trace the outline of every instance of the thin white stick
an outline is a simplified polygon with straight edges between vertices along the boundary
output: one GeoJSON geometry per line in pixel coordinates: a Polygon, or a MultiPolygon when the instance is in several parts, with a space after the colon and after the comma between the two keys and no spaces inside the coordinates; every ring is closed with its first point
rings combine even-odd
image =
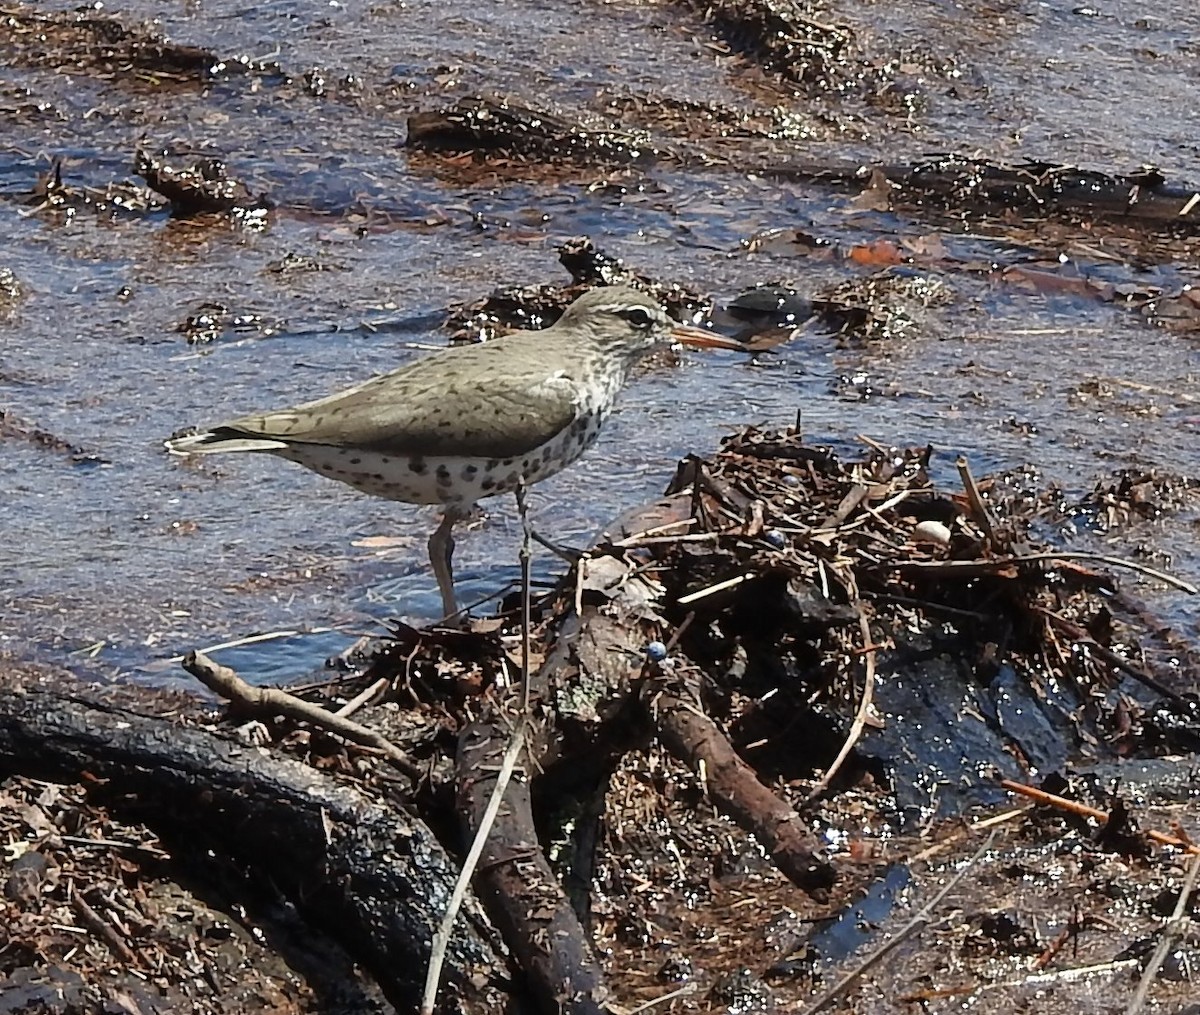
{"type": "MultiPolygon", "coordinates": [[[[316,627],[308,629],[286,629],[260,633],[204,647],[196,651],[208,654],[226,649],[297,636],[328,633],[337,629],[330,627],[316,627]]],[[[182,655],[160,661],[164,664],[180,664],[186,656],[182,655]]]]}
{"type": "Polygon", "coordinates": [[[945,851],[962,839],[976,832],[1012,821],[1026,814],[1034,808],[1030,806],[1017,808],[974,822],[965,828],[912,856],[908,861],[910,866],[929,859],[938,854],[945,851]]]}
{"type": "Polygon", "coordinates": [[[919,933],[930,923],[933,911],[991,846],[997,834],[993,831],[975,853],[938,893],[902,928],[880,947],[875,950],[804,1010],[804,1015],[815,1015],[851,988],[861,976],[915,932],[919,933]]]}
{"type": "Polygon", "coordinates": [[[811,802],[826,790],[861,736],[872,707],[873,694],[876,672],[876,649],[873,644],[868,620],[864,614],[860,612],[860,627],[864,641],[864,683],[861,698],[850,730],[837,756],[821,778],[806,796],[806,802],[811,802]]]}
{"type": "Polygon", "coordinates": [[[696,993],[700,989],[700,985],[692,982],[659,997],[648,1000],[627,1011],[624,1015],[638,1015],[666,1002],[696,993]]]}
{"type": "Polygon", "coordinates": [[[1188,920],[1185,915],[1191,895],[1200,874],[1200,853],[1193,856],[1183,883],[1178,901],[1170,918],[1163,927],[1162,935],[1155,950],[1145,968],[1135,993],[1126,1010],[1126,1015],[1136,1015],[1144,1005],[1161,966],[1171,946],[1183,933],[1188,920]]]}
{"type": "Polygon", "coordinates": [[[433,938],[421,1006],[421,1015],[433,1015],[442,969],[454,924],[474,874],[525,742],[530,712],[530,657],[532,532],[528,516],[524,484],[520,483],[516,492],[517,505],[524,531],[520,555],[522,574],[522,647],[523,709],[504,754],[494,787],[454,888],[445,913],[433,938]]]}
{"type": "Polygon", "coordinates": [[[676,601],[680,605],[686,605],[706,597],[735,587],[754,577],[752,574],[742,574],[681,597],[676,601]]]}
{"type": "Polygon", "coordinates": [[[457,880],[445,913],[432,942],[430,961],[425,982],[420,1015],[433,1015],[441,973],[453,926],[465,897],[520,754],[525,745],[526,717],[521,716],[513,732],[481,821],[457,880]]]}
{"type": "Polygon", "coordinates": [[[342,717],[348,717],[372,700],[388,686],[389,678],[380,678],[362,691],[362,692],[335,711],[334,715],[342,717]]]}

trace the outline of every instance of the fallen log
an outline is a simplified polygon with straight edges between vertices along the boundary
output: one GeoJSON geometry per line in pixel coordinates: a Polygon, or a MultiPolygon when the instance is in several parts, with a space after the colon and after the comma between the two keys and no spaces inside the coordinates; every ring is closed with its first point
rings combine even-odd
{"type": "MultiPolygon", "coordinates": [[[[584,928],[569,903],[547,859],[534,823],[528,771],[508,784],[501,807],[483,851],[476,880],[492,914],[513,950],[515,958],[531,981],[544,1011],[573,1015],[602,1015],[609,994],[584,928]]],[[[459,808],[464,817],[464,832],[474,835],[494,784],[498,763],[508,741],[508,726],[497,711],[468,727],[461,739],[459,753],[459,808]]]]}
{"type": "MultiPolygon", "coordinates": [[[[53,781],[86,780],[96,797],[152,826],[175,857],[191,874],[212,877],[215,857],[239,866],[249,878],[270,881],[312,924],[328,928],[373,975],[399,1010],[416,1009],[432,936],[456,875],[456,866],[424,823],[408,812],[298,762],[263,749],[238,745],[211,733],[92,700],[85,694],[64,695],[42,690],[0,690],[0,771],[53,781]]],[[[467,1011],[493,1011],[496,998],[486,982],[507,977],[506,960],[497,936],[477,906],[461,916],[450,944],[446,981],[458,1007],[467,1011]]]]}
{"type": "Polygon", "coordinates": [[[739,756],[716,724],[703,712],[695,682],[667,670],[645,685],[645,700],[667,748],[690,767],[703,770],[711,801],[745,830],[755,835],[778,868],[795,884],[816,898],[824,898],[835,880],[833,869],[812,832],[807,828],[795,809],[759,780],[751,767],[739,756]]]}

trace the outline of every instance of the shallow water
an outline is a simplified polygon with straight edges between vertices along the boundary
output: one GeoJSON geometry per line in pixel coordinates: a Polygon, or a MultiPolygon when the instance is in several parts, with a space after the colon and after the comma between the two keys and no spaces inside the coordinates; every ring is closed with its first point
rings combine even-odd
{"type": "MultiPolygon", "coordinates": [[[[316,397],[445,343],[437,325],[450,303],[474,299],[501,285],[566,281],[553,251],[566,238],[583,234],[645,273],[716,294],[719,304],[756,282],[791,282],[804,293],[863,271],[846,262],[746,252],[744,242],[759,231],[788,225],[846,246],[887,235],[915,239],[938,227],[855,208],[851,195],[742,173],[654,168],[636,173],[464,174],[403,149],[405,115],[488,90],[591,115],[603,94],[659,94],[739,105],[761,102],[763,83],[704,47],[705,28],[680,6],[647,4],[380,4],[128,5],[105,8],[129,23],[156,16],[169,39],[278,62],[290,79],[264,74],[160,86],[87,69],[63,75],[15,50],[0,70],[0,256],[26,294],[0,331],[0,408],[100,459],[89,462],[11,436],[0,441],[0,646],[102,673],[170,680],[169,659],[191,648],[273,630],[302,632],[218,653],[253,680],[301,677],[387,616],[433,617],[438,599],[423,556],[431,512],[369,499],[282,462],[244,457],[189,466],[163,454],[160,441],[182,426],[316,397]],[[215,155],[278,204],[264,232],[152,214],[34,212],[33,183],[61,158],[67,183],[100,187],[127,180],[141,139],[149,148],[215,155]],[[252,320],[199,347],[178,330],[189,315],[213,302],[252,320]],[[326,271],[275,271],[288,253],[314,257],[326,271]],[[319,67],[330,84],[324,97],[309,93],[299,79],[319,67]],[[618,175],[624,191],[588,185],[618,175]]],[[[1194,337],[1164,332],[1114,305],[1029,291],[986,275],[961,272],[945,279],[956,295],[904,339],[863,349],[810,329],[772,356],[694,355],[636,378],[598,445],[579,466],[540,485],[531,499],[540,529],[565,544],[582,544],[624,510],[660,493],[681,454],[711,452],[724,432],[745,422],[787,426],[801,410],[807,433],[849,449],[859,433],[885,443],[934,443],[948,484],[957,453],[968,454],[976,475],[1035,462],[1044,479],[1080,493],[1117,468],[1136,465],[1200,476],[1200,357],[1194,337]],[[1078,394],[1101,378],[1114,394],[1084,401],[1078,394]]],[[[900,29],[894,7],[868,4],[851,13],[876,33],[943,49],[955,38],[966,69],[954,100],[937,79],[920,121],[802,143],[785,156],[894,162],[925,150],[969,150],[1000,158],[1071,159],[1120,173],[1149,160],[1194,180],[1196,146],[1186,111],[1195,108],[1194,56],[1200,16],[1181,3],[1138,26],[1138,5],[1114,3],[1100,19],[1071,15],[1071,3],[1008,11],[911,4],[900,29]]],[[[516,576],[517,523],[509,503],[489,504],[487,523],[462,533],[456,558],[463,600],[494,593],[516,576]]],[[[1084,535],[1077,546],[1163,552],[1183,577],[1200,578],[1200,534],[1194,509],[1108,541],[1084,535]]],[[[1151,586],[1144,591],[1166,616],[1195,635],[1194,608],[1178,594],[1151,586]]],[[[997,257],[1000,241],[954,240],[997,257]]],[[[559,562],[538,556],[539,575],[555,574],[559,562]]],[[[1194,278],[1195,263],[1159,266],[1194,278]]]]}

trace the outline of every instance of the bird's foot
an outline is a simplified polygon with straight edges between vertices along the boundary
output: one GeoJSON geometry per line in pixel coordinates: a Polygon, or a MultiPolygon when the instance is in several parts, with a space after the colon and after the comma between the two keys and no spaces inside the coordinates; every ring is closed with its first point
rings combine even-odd
{"type": "Polygon", "coordinates": [[[583,557],[586,551],[570,547],[566,547],[553,542],[539,534],[536,530],[530,529],[530,535],[535,541],[554,554],[573,566],[583,557]]]}

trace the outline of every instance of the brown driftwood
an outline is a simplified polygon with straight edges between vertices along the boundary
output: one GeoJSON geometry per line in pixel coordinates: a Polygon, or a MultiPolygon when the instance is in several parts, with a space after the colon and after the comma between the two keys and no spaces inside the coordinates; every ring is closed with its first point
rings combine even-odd
{"type": "Polygon", "coordinates": [[[834,869],[821,851],[820,843],[802,821],[794,808],[761,782],[752,768],[738,756],[726,737],[702,709],[696,687],[682,675],[667,670],[645,686],[646,702],[667,749],[694,769],[703,767],[708,794],[716,806],[759,840],[781,872],[815,898],[822,898],[834,881],[834,869]]]}
{"type": "MultiPolygon", "coordinates": [[[[531,806],[531,781],[542,776],[569,739],[579,748],[578,737],[564,738],[557,727],[563,713],[549,706],[556,689],[561,690],[573,665],[575,644],[589,633],[577,615],[570,613],[557,619],[558,632],[555,646],[531,681],[531,697],[546,720],[535,724],[527,743],[525,773],[511,782],[482,856],[476,881],[519,966],[525,971],[544,1010],[582,1014],[603,1012],[608,990],[587,933],[547,859],[538,837],[531,806]]],[[[501,702],[492,704],[460,737],[457,764],[457,798],[465,837],[473,836],[480,823],[508,740],[511,721],[501,702]]],[[[620,753],[616,746],[606,752],[566,750],[578,765],[581,753],[589,756],[589,770],[600,770],[620,753]]],[[[617,698],[621,679],[614,672],[607,686],[617,698]]],[[[589,619],[600,620],[598,611],[588,610],[589,619]]]]}
{"type": "MultiPolygon", "coordinates": [[[[585,931],[569,903],[539,841],[533,818],[528,771],[510,781],[503,803],[483,851],[476,880],[484,898],[545,1011],[587,1015],[601,1015],[608,992],[585,931]]],[[[466,729],[460,739],[458,763],[459,807],[467,835],[474,835],[494,785],[498,766],[508,740],[508,726],[498,708],[466,729]]]]}
{"type": "Polygon", "coordinates": [[[243,680],[231,669],[216,663],[200,651],[191,651],[181,661],[184,668],[211,690],[232,702],[239,715],[264,717],[285,716],[314,725],[356,743],[376,749],[396,768],[415,781],[420,780],[425,774],[424,770],[378,732],[280,689],[255,687],[243,680]]]}
{"type": "MultiPolygon", "coordinates": [[[[416,1009],[433,932],[456,875],[456,867],[426,826],[415,817],[298,762],[158,718],[149,717],[83,697],[37,691],[0,691],[0,770],[48,780],[77,780],[86,774],[97,795],[151,826],[180,861],[211,865],[211,855],[227,858],[252,875],[257,869],[311,921],[324,927],[367,967],[399,1010],[416,1009]]],[[[476,906],[461,916],[450,944],[445,982],[462,1010],[491,1011],[496,998],[485,1001],[479,984],[507,976],[506,963],[494,932],[476,906]]]]}
{"type": "MultiPolygon", "coordinates": [[[[630,680],[630,659],[640,659],[647,638],[639,622],[645,604],[637,592],[616,595],[606,609],[587,611],[574,653],[581,680],[610,690],[602,706],[608,716],[627,706],[631,694],[643,713],[643,727],[657,730],[669,751],[694,769],[703,761],[712,802],[726,815],[757,837],[786,876],[808,893],[820,897],[834,880],[833,868],[820,851],[820,846],[793,807],[761,782],[751,767],[740,759],[724,733],[704,713],[698,694],[685,691],[678,679],[661,670],[655,675],[634,671],[638,679],[630,680]],[[612,694],[624,673],[623,694],[612,694]]],[[[552,670],[542,677],[553,687],[566,683],[563,673],[552,670]]],[[[571,672],[566,660],[551,658],[548,663],[571,672]]],[[[621,577],[622,588],[628,576],[621,577]]]]}
{"type": "MultiPolygon", "coordinates": [[[[671,751],[688,763],[706,762],[713,803],[759,839],[786,876],[814,897],[821,897],[834,879],[833,870],[797,813],[753,774],[715,724],[701,713],[695,699],[688,699],[642,664],[648,613],[658,591],[638,577],[635,560],[605,555],[583,563],[579,582],[589,587],[588,602],[579,614],[564,597],[552,622],[558,633],[542,667],[532,678],[530,692],[539,719],[529,737],[523,777],[512,780],[486,846],[475,881],[545,1010],[579,1013],[601,1012],[609,993],[586,931],[539,844],[530,802],[531,784],[562,786],[591,780],[609,768],[631,745],[629,730],[648,732],[656,726],[671,751]]],[[[473,835],[485,810],[514,719],[503,701],[494,701],[460,736],[457,766],[457,794],[466,836],[473,835]]]]}

